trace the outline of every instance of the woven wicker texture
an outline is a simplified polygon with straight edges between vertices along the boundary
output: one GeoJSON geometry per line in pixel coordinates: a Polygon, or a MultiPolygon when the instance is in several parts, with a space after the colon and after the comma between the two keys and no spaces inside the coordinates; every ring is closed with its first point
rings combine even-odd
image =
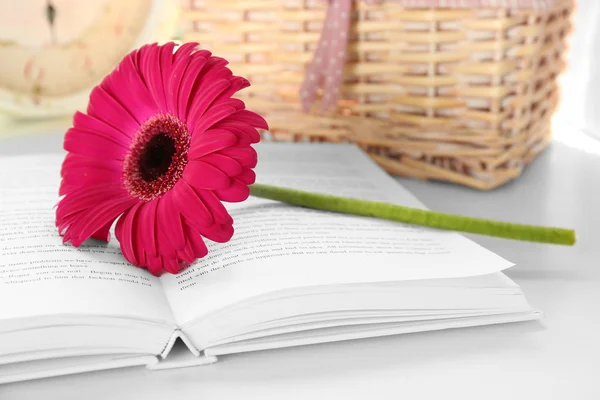
{"type": "Polygon", "coordinates": [[[518,11],[503,9],[406,9],[390,1],[373,7],[357,1],[354,5],[346,66],[336,110],[326,113],[318,112],[318,100],[309,114],[301,111],[299,89],[319,39],[326,10],[324,2],[316,0],[194,0],[182,12],[183,41],[199,41],[202,46],[229,60],[234,73],[248,78],[253,85],[244,91],[243,98],[249,107],[265,116],[271,127],[266,139],[282,141],[305,141],[352,142],[361,146],[380,165],[392,174],[417,178],[448,181],[484,190],[499,186],[519,176],[526,165],[545,148],[551,137],[551,118],[559,98],[557,78],[563,69],[566,40],[570,31],[574,0],[558,0],[550,11],[518,11]]]}

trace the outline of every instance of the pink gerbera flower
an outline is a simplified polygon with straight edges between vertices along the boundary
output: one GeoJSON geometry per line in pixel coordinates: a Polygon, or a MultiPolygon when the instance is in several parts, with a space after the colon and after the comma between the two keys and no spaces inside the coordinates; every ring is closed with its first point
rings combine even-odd
{"type": "Polygon", "coordinates": [[[263,118],[247,110],[242,100],[231,98],[235,93],[250,85],[246,79],[232,75],[225,60],[197,47],[197,43],[185,43],[176,49],[173,42],[162,45],[146,45],[132,52],[91,92],[87,113],[77,112],[65,137],[64,146],[68,153],[62,166],[61,200],[57,206],[56,223],[65,243],[70,242],[77,247],[90,238],[108,241],[110,228],[118,217],[115,232],[124,256],[130,263],[149,270],[152,274],[177,273],[188,264],[208,253],[203,237],[216,242],[227,242],[233,235],[233,220],[221,202],[242,202],[249,196],[249,185],[254,183],[257,155],[251,144],[261,141],[257,129],[269,129],[263,118]]]}

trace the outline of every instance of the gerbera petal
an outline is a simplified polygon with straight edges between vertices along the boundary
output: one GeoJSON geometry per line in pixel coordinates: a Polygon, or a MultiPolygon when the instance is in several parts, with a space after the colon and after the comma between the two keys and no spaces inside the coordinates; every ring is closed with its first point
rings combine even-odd
{"type": "Polygon", "coordinates": [[[241,182],[247,185],[251,185],[255,183],[256,179],[256,173],[251,169],[247,168],[243,168],[243,172],[238,175],[234,177],[239,180],[241,182]]]}
{"type": "Polygon", "coordinates": [[[243,137],[235,147],[250,147],[250,144],[258,143],[261,139],[260,135],[256,128],[253,127],[246,123],[235,121],[231,119],[228,119],[214,125],[213,129],[222,129],[230,132],[234,134],[239,138],[243,137]]]}
{"type": "Polygon", "coordinates": [[[233,75],[230,69],[226,68],[228,61],[222,58],[213,56],[209,57],[203,70],[195,82],[189,97],[196,99],[203,97],[207,88],[212,82],[224,79],[230,80],[233,75]]]}
{"type": "Polygon", "coordinates": [[[147,254],[156,257],[158,254],[158,250],[156,242],[156,216],[159,200],[160,199],[155,199],[143,204],[139,211],[139,223],[140,229],[143,233],[142,238],[142,244],[147,254]]]}
{"type": "Polygon", "coordinates": [[[96,86],[92,91],[90,95],[90,99],[87,111],[89,115],[101,120],[119,130],[127,133],[132,136],[136,132],[139,127],[138,123],[126,109],[100,86],[96,86]]]}
{"type": "Polygon", "coordinates": [[[180,47],[175,54],[175,59],[172,73],[168,88],[168,105],[171,112],[182,120],[186,120],[188,104],[193,98],[191,95],[195,82],[202,79],[204,69],[211,71],[210,63],[211,53],[206,50],[201,50],[197,48],[200,44],[193,42],[189,42],[180,47]]]}
{"type": "Polygon", "coordinates": [[[186,232],[186,236],[190,243],[196,258],[201,258],[207,255],[208,251],[207,247],[202,238],[200,234],[196,229],[189,225],[185,225],[184,228],[186,232]]]}
{"type": "Polygon", "coordinates": [[[175,42],[169,42],[164,45],[159,47],[159,59],[160,71],[162,75],[162,90],[165,95],[165,101],[167,97],[167,92],[166,88],[170,78],[172,72],[172,68],[174,56],[175,42]]]}
{"type": "Polygon", "coordinates": [[[234,223],[229,213],[225,207],[218,198],[212,191],[204,190],[199,190],[198,194],[201,199],[211,213],[214,219],[214,222],[217,224],[234,223]]]}
{"type": "Polygon", "coordinates": [[[71,166],[62,170],[61,175],[65,180],[81,180],[87,182],[93,182],[97,183],[106,182],[115,182],[119,181],[122,175],[122,170],[109,168],[90,166],[92,165],[82,165],[80,166],[71,166]]]}
{"type": "Polygon", "coordinates": [[[228,187],[230,183],[229,177],[223,172],[217,168],[207,163],[196,160],[192,160],[187,165],[183,174],[183,179],[191,186],[198,189],[206,189],[213,190],[224,189],[228,187]]]}
{"type": "Polygon", "coordinates": [[[91,185],[79,188],[71,192],[58,203],[56,214],[57,224],[63,219],[72,214],[82,211],[99,204],[108,199],[124,196],[126,193],[119,183],[102,183],[104,184],[91,185]]]}
{"type": "Polygon", "coordinates": [[[153,256],[147,255],[147,267],[150,273],[154,275],[155,276],[161,276],[163,271],[163,261],[161,257],[159,256],[153,256]]]}
{"type": "Polygon", "coordinates": [[[70,167],[64,170],[62,174],[62,181],[59,190],[59,195],[63,195],[68,193],[66,188],[71,187],[84,186],[102,183],[108,183],[118,181],[122,175],[121,171],[83,166],[81,167],[70,167]]]}
{"type": "Polygon", "coordinates": [[[133,249],[136,259],[138,263],[137,266],[143,267],[147,267],[147,254],[144,248],[143,243],[143,239],[144,233],[140,219],[140,209],[144,203],[137,203],[141,205],[137,210],[134,222],[132,235],[133,237],[133,249]]]}
{"type": "MultiPolygon", "coordinates": [[[[212,91],[217,89],[213,88],[209,94],[209,86],[215,82],[224,79],[230,80],[232,73],[231,71],[224,67],[228,64],[227,60],[217,57],[209,57],[202,71],[199,75],[192,88],[187,101],[187,107],[189,111],[186,114],[185,120],[189,122],[189,126],[195,126],[207,107],[204,105],[207,101],[212,102],[214,98],[212,91]],[[203,108],[199,111],[197,108],[203,108]]],[[[186,99],[181,98],[182,101],[186,99]]]]}
{"type": "Polygon", "coordinates": [[[128,131],[122,130],[120,126],[115,127],[98,118],[93,117],[93,116],[76,111],[73,118],[73,127],[78,128],[80,127],[89,130],[97,132],[102,132],[126,144],[129,144],[135,133],[135,131],[128,131]]]}
{"type": "MultiPolygon", "coordinates": [[[[179,60],[188,58],[193,53],[200,51],[198,42],[187,42],[179,45],[174,53],[173,63],[177,63],[179,60]]],[[[206,53],[206,50],[203,51],[206,53]]]]}
{"type": "Polygon", "coordinates": [[[235,135],[228,131],[219,129],[207,131],[200,135],[193,136],[191,140],[190,148],[188,152],[188,158],[192,160],[200,158],[217,151],[228,148],[236,144],[237,140],[235,135]]]}
{"type": "Polygon", "coordinates": [[[234,227],[230,224],[224,224],[222,225],[214,224],[209,227],[201,229],[200,232],[202,235],[211,240],[218,243],[224,243],[230,240],[234,232],[234,227]]]}
{"type": "Polygon", "coordinates": [[[195,126],[196,124],[204,114],[210,105],[215,99],[220,94],[229,88],[230,88],[231,84],[228,79],[222,79],[211,81],[202,88],[202,96],[191,97],[194,101],[190,108],[190,110],[184,119],[188,120],[189,126],[195,126]]]}
{"type": "MultiPolygon", "coordinates": [[[[244,78],[233,76],[230,70],[226,68],[223,68],[228,72],[227,76],[222,77],[227,78],[230,84],[228,88],[220,93],[218,95],[209,105],[212,107],[227,103],[239,110],[245,109],[245,103],[241,100],[236,98],[232,98],[232,96],[242,89],[251,85],[248,80],[244,78]]],[[[190,120],[196,124],[203,113],[198,113],[190,120]]],[[[204,94],[204,89],[201,93],[204,94]]]]}
{"type": "Polygon", "coordinates": [[[185,72],[189,65],[189,59],[180,58],[177,62],[174,63],[172,72],[166,86],[167,88],[167,108],[168,112],[174,115],[179,117],[178,106],[178,97],[181,84],[185,74],[185,72]]]}
{"type": "Polygon", "coordinates": [[[59,190],[59,196],[62,196],[75,190],[80,187],[82,186],[78,185],[63,180],[60,185],[59,190]]]}
{"type": "Polygon", "coordinates": [[[60,196],[69,193],[75,187],[86,185],[93,185],[101,183],[119,182],[122,171],[122,165],[119,161],[99,158],[93,158],[72,153],[68,153],[61,167],[61,175],[62,179],[59,191],[60,196]]]}
{"type": "Polygon", "coordinates": [[[211,56],[209,60],[207,65],[208,69],[205,78],[210,79],[219,79],[224,76],[232,77],[232,74],[228,67],[226,68],[229,63],[228,60],[221,57],[211,56]]]}
{"type": "Polygon", "coordinates": [[[65,173],[70,168],[81,168],[100,169],[114,171],[122,171],[122,163],[117,160],[115,160],[104,158],[94,158],[81,155],[73,153],[68,153],[65,158],[62,164],[61,169],[61,175],[65,173]]]}
{"type": "Polygon", "coordinates": [[[243,100],[236,98],[232,98],[230,99],[219,104],[227,104],[232,106],[237,109],[235,110],[241,111],[245,109],[245,103],[243,100]]]}
{"type": "Polygon", "coordinates": [[[239,137],[239,135],[243,133],[246,137],[247,136],[251,143],[256,143],[260,142],[261,137],[257,129],[246,123],[237,121],[230,118],[227,118],[214,126],[214,129],[221,129],[229,131],[235,134],[239,137]]]}
{"type": "Polygon", "coordinates": [[[182,121],[187,121],[189,108],[194,99],[191,95],[195,82],[199,80],[202,75],[203,68],[205,67],[210,56],[209,51],[199,51],[200,54],[195,54],[184,74],[183,78],[181,82],[177,98],[178,105],[177,106],[177,115],[182,121]]]}
{"type": "Polygon", "coordinates": [[[229,157],[225,156],[221,154],[213,153],[202,157],[201,161],[208,163],[217,168],[229,176],[232,177],[236,176],[242,173],[242,168],[241,164],[237,161],[229,157]]]}
{"type": "Polygon", "coordinates": [[[157,214],[157,228],[156,233],[158,252],[160,256],[167,259],[176,257],[176,250],[169,240],[166,231],[162,228],[168,223],[167,218],[169,217],[161,213],[162,198],[158,205],[157,214]]]}
{"type": "Polygon", "coordinates": [[[247,110],[240,110],[232,117],[239,121],[247,123],[255,128],[267,130],[269,129],[268,125],[265,119],[261,116],[251,111],[247,110]]]}
{"type": "Polygon", "coordinates": [[[146,83],[154,101],[155,101],[160,112],[167,112],[166,92],[163,85],[163,79],[161,71],[161,48],[159,48],[157,44],[150,44],[145,52],[141,50],[137,67],[145,78],[146,83]]]}
{"type": "Polygon", "coordinates": [[[113,145],[117,146],[125,150],[129,150],[129,143],[126,141],[114,136],[101,131],[92,130],[88,128],[82,127],[73,127],[68,129],[65,135],[65,139],[76,139],[81,135],[86,141],[85,135],[91,135],[95,137],[91,139],[100,138],[109,142],[113,145]]]}
{"type": "Polygon", "coordinates": [[[241,90],[246,89],[244,88],[250,87],[250,82],[245,78],[237,76],[231,76],[230,79],[231,86],[228,90],[222,93],[216,101],[220,101],[223,99],[229,98],[241,90]]]}
{"type": "MultiPolygon", "coordinates": [[[[190,110],[189,120],[195,125],[201,116],[205,113],[209,106],[213,104],[217,99],[222,98],[223,94],[231,90],[231,79],[233,75],[230,69],[225,67],[227,62],[217,57],[212,57],[207,63],[206,68],[207,72],[201,76],[194,86],[191,93],[192,98],[198,100],[190,110]],[[228,81],[226,84],[221,81],[228,81]]],[[[230,100],[231,96],[225,98],[230,100]]]]}
{"type": "Polygon", "coordinates": [[[131,207],[138,201],[126,195],[122,196],[111,198],[101,203],[82,212],[78,219],[68,229],[73,231],[71,242],[75,247],[79,247],[82,243],[88,239],[96,232],[109,222],[113,222],[118,216],[131,207]]]}
{"type": "Polygon", "coordinates": [[[240,202],[244,201],[249,197],[250,193],[249,187],[238,180],[234,178],[231,180],[231,184],[229,188],[213,191],[220,200],[230,202],[240,202]]]}
{"type": "Polygon", "coordinates": [[[243,167],[253,168],[257,166],[258,157],[255,149],[251,147],[241,147],[239,148],[235,147],[231,147],[219,151],[219,153],[232,158],[240,163],[243,167]]]}
{"type": "Polygon", "coordinates": [[[113,222],[111,221],[101,228],[91,236],[93,239],[100,240],[105,242],[109,242],[110,240],[110,229],[112,226],[113,222]]]}
{"type": "Polygon", "coordinates": [[[122,170],[121,163],[116,160],[112,160],[88,157],[73,153],[69,153],[65,158],[60,172],[62,179],[59,189],[59,195],[62,196],[73,191],[80,186],[87,186],[105,183],[112,183],[117,182],[121,179],[122,170]]]}
{"type": "Polygon", "coordinates": [[[236,108],[230,105],[226,104],[222,104],[211,108],[199,119],[192,132],[192,135],[197,135],[203,133],[220,121],[237,112],[236,108]]]}
{"type": "Polygon", "coordinates": [[[141,79],[138,71],[131,57],[125,57],[116,69],[103,80],[100,86],[113,98],[121,104],[136,121],[140,125],[150,117],[156,113],[158,108],[152,97],[150,92],[141,79]]]}
{"type": "Polygon", "coordinates": [[[121,107],[127,111],[139,126],[144,122],[144,118],[138,118],[137,114],[135,110],[139,109],[138,104],[140,101],[130,89],[129,85],[125,84],[127,80],[127,66],[124,65],[125,60],[123,60],[119,66],[119,69],[116,69],[104,78],[100,84],[100,87],[112,98],[121,105],[121,107]]]}
{"type": "Polygon", "coordinates": [[[123,160],[128,150],[127,146],[112,139],[106,137],[101,134],[76,128],[70,128],[65,135],[63,147],[70,152],[96,158],[106,158],[119,160],[123,160]]]}
{"type": "Polygon", "coordinates": [[[230,128],[229,129],[230,132],[236,135],[237,139],[237,144],[233,147],[248,147],[252,145],[253,141],[243,132],[234,127],[230,128]]]}
{"type": "MultiPolygon", "coordinates": [[[[187,237],[186,235],[186,243],[184,247],[184,248],[179,251],[178,252],[178,256],[184,263],[189,264],[190,264],[195,261],[194,251],[192,247],[191,243],[187,237]]],[[[184,232],[185,234],[185,229],[184,232]]]]}
{"type": "Polygon", "coordinates": [[[173,200],[173,192],[167,192],[161,197],[157,212],[159,222],[158,227],[164,234],[173,246],[175,250],[180,250],[184,248],[185,244],[185,238],[182,225],[181,217],[173,200]]]}
{"type": "Polygon", "coordinates": [[[136,223],[136,215],[142,203],[138,202],[129,209],[124,212],[117,222],[115,229],[115,234],[120,246],[122,253],[129,262],[135,265],[139,265],[140,261],[139,254],[136,250],[135,236],[139,236],[138,227],[136,223]]]}
{"type": "Polygon", "coordinates": [[[164,260],[164,264],[163,266],[164,270],[172,274],[178,274],[180,271],[179,263],[176,255],[172,258],[165,258],[164,260]]]}
{"type": "Polygon", "coordinates": [[[156,218],[155,229],[156,243],[158,254],[161,258],[162,268],[165,268],[165,264],[172,259],[176,259],[177,255],[177,250],[168,236],[171,232],[169,228],[169,224],[172,223],[169,219],[174,217],[180,219],[179,214],[169,201],[165,201],[166,196],[162,196],[161,198],[153,200],[156,202],[156,218]]]}
{"type": "Polygon", "coordinates": [[[225,79],[228,83],[226,92],[230,91],[231,85],[230,81],[233,75],[230,69],[226,67],[227,61],[218,57],[210,57],[202,73],[199,78],[195,83],[190,94],[190,101],[194,101],[194,104],[189,106],[190,110],[187,118],[193,126],[197,124],[198,120],[204,113],[209,105],[211,105],[216,99],[221,97],[224,92],[220,92],[215,95],[216,88],[212,87],[214,83],[225,79]],[[195,105],[197,109],[193,111],[195,105]],[[203,104],[196,104],[199,102],[203,104]]]}
{"type": "Polygon", "coordinates": [[[211,225],[214,221],[212,215],[192,187],[183,180],[180,180],[173,189],[173,199],[178,208],[180,213],[184,216],[189,223],[197,227],[203,227],[211,225]]]}
{"type": "MultiPolygon", "coordinates": [[[[127,56],[126,54],[126,58],[129,58],[133,64],[136,70],[141,75],[142,71],[138,68],[140,57],[141,59],[142,53],[143,53],[147,52],[149,47],[152,45],[150,44],[146,44],[139,47],[141,48],[133,49],[127,56]]],[[[158,43],[154,43],[155,46],[158,43]]],[[[142,75],[142,79],[143,81],[143,77],[142,75]]]]}
{"type": "Polygon", "coordinates": [[[72,237],[71,231],[72,230],[68,229],[77,219],[81,212],[74,214],[67,217],[61,220],[60,224],[57,224],[59,232],[63,237],[63,239],[62,243],[65,244],[70,241],[72,237]]]}

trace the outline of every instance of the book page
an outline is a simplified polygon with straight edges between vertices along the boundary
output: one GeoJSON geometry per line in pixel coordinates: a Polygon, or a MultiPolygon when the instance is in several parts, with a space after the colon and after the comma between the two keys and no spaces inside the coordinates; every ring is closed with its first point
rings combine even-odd
{"type": "Polygon", "coordinates": [[[60,314],[81,314],[85,315],[122,316],[172,323],[173,318],[159,280],[146,271],[129,265],[123,257],[115,240],[107,244],[99,241],[90,240],[78,249],[69,244],[63,245],[55,224],[55,205],[58,201],[59,175],[62,156],[28,156],[22,157],[0,158],[0,320],[60,314]]]}
{"type": "MultiPolygon", "coordinates": [[[[371,218],[347,215],[302,208],[252,197],[242,204],[227,204],[234,221],[235,233],[231,241],[224,244],[209,243],[209,254],[178,276],[162,276],[162,282],[179,324],[183,324],[229,305],[271,292],[300,287],[357,283],[464,277],[493,273],[513,265],[455,232],[441,231],[371,218]]],[[[419,201],[376,165],[359,149],[349,145],[303,144],[268,144],[259,144],[259,164],[257,168],[257,182],[318,192],[387,202],[414,207],[425,208],[419,201]]]]}

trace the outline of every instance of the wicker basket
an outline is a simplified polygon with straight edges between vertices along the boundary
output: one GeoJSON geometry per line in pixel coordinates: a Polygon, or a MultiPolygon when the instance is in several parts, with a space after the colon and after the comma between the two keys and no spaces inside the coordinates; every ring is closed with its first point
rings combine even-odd
{"type": "Polygon", "coordinates": [[[182,13],[183,41],[197,41],[217,55],[229,59],[234,73],[247,77],[253,83],[242,96],[250,108],[266,116],[271,128],[267,140],[352,142],[362,146],[380,166],[395,175],[452,182],[480,189],[495,188],[519,176],[526,165],[545,148],[551,137],[551,121],[559,96],[557,77],[563,69],[566,40],[570,31],[574,0],[556,0],[552,8],[542,11],[495,8],[462,9],[438,8],[416,9],[404,8],[390,0],[376,6],[355,1],[352,11],[348,50],[338,102],[332,111],[321,112],[318,100],[309,112],[303,110],[299,98],[299,90],[318,43],[326,11],[325,2],[317,0],[195,0],[182,13]]]}

